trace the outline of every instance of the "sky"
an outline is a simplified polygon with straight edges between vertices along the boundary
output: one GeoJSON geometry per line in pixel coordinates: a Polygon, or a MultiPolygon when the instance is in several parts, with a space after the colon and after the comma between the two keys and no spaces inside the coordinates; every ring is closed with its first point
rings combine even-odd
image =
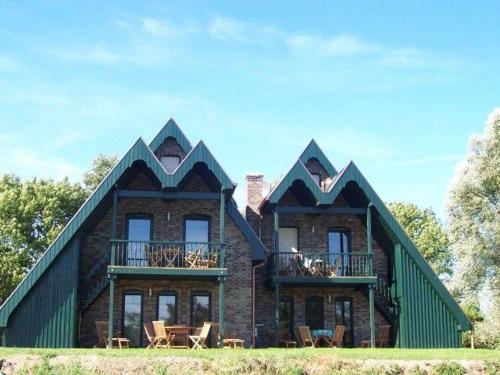
{"type": "Polygon", "coordinates": [[[14,173],[24,178],[41,177],[80,179],[97,153],[124,155],[139,136],[149,142],[172,116],[194,145],[202,138],[237,186],[235,196],[241,207],[244,202],[246,172],[262,172],[269,181],[286,173],[313,137],[338,170],[353,159],[384,201],[410,201],[421,207],[432,207],[444,220],[447,191],[456,165],[465,157],[469,136],[483,130],[488,113],[500,104],[500,37],[500,2],[444,1],[369,1],[355,2],[273,1],[181,1],[159,2],[133,1],[121,2],[0,2],[0,173],[14,173]]]}

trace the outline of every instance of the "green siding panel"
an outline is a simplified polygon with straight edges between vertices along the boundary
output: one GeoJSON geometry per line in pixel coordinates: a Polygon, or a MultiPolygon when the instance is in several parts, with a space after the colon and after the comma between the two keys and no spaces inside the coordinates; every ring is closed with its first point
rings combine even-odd
{"type": "Polygon", "coordinates": [[[185,153],[189,153],[191,151],[192,147],[188,139],[173,119],[170,119],[160,131],[154,138],[150,144],[149,147],[154,153],[168,137],[174,137],[178,143],[184,151],[185,153]]]}
{"type": "Polygon", "coordinates": [[[403,266],[402,279],[397,282],[402,284],[403,294],[400,301],[401,305],[400,328],[398,341],[403,348],[433,348],[460,347],[460,333],[457,328],[458,322],[452,310],[443,301],[418,265],[406,249],[402,247],[402,260],[403,266]]]}
{"type": "Polygon", "coordinates": [[[10,315],[8,331],[16,333],[7,337],[6,346],[27,347],[74,347],[76,337],[75,324],[78,302],[77,296],[78,278],[79,242],[76,238],[67,245],[52,264],[10,315]]]}
{"type": "Polygon", "coordinates": [[[337,175],[337,171],[326,156],[321,149],[317,144],[313,138],[299,158],[303,164],[306,164],[309,159],[314,158],[318,160],[323,167],[331,177],[337,175]]]}

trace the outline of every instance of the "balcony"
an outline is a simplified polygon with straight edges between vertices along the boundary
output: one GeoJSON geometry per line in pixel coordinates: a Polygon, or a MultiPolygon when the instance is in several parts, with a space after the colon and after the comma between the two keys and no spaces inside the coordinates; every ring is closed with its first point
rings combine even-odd
{"type": "Polygon", "coordinates": [[[111,263],[108,267],[108,274],[115,274],[133,276],[172,276],[187,277],[191,276],[202,277],[211,277],[226,276],[227,272],[224,262],[223,252],[224,244],[212,242],[153,241],[111,240],[111,263]]]}
{"type": "Polygon", "coordinates": [[[271,255],[269,259],[269,273],[272,281],[287,284],[353,284],[370,284],[376,282],[376,277],[372,275],[372,254],[355,252],[349,253],[332,253],[310,252],[279,252],[281,253],[271,255]]]}

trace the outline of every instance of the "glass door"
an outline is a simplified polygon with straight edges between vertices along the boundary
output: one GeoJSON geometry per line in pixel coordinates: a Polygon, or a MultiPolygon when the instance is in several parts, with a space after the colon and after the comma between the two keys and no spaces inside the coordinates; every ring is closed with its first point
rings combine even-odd
{"type": "Polygon", "coordinates": [[[335,325],[345,325],[345,332],[343,342],[343,346],[348,347],[353,347],[354,344],[353,339],[354,335],[353,332],[353,318],[352,314],[353,308],[352,303],[352,299],[347,297],[340,297],[335,299],[335,325]]]}
{"type": "Polygon", "coordinates": [[[148,241],[150,241],[152,228],[151,223],[151,218],[147,217],[133,216],[135,217],[129,217],[127,223],[127,240],[129,241],[127,245],[127,266],[143,267],[147,266],[146,250],[148,246],[148,241]]]}
{"type": "Polygon", "coordinates": [[[328,233],[329,266],[337,268],[337,272],[342,276],[346,276],[350,275],[349,252],[350,254],[350,234],[349,230],[343,229],[331,229],[328,233]]]}

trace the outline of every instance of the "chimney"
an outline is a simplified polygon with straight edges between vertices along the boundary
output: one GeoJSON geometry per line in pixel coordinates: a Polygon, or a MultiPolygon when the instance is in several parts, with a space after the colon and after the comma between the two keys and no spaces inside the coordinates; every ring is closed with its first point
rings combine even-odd
{"type": "Polygon", "coordinates": [[[247,193],[246,220],[258,235],[259,231],[259,222],[260,218],[259,207],[263,199],[263,189],[264,185],[263,174],[255,173],[250,173],[246,175],[247,193]]]}

